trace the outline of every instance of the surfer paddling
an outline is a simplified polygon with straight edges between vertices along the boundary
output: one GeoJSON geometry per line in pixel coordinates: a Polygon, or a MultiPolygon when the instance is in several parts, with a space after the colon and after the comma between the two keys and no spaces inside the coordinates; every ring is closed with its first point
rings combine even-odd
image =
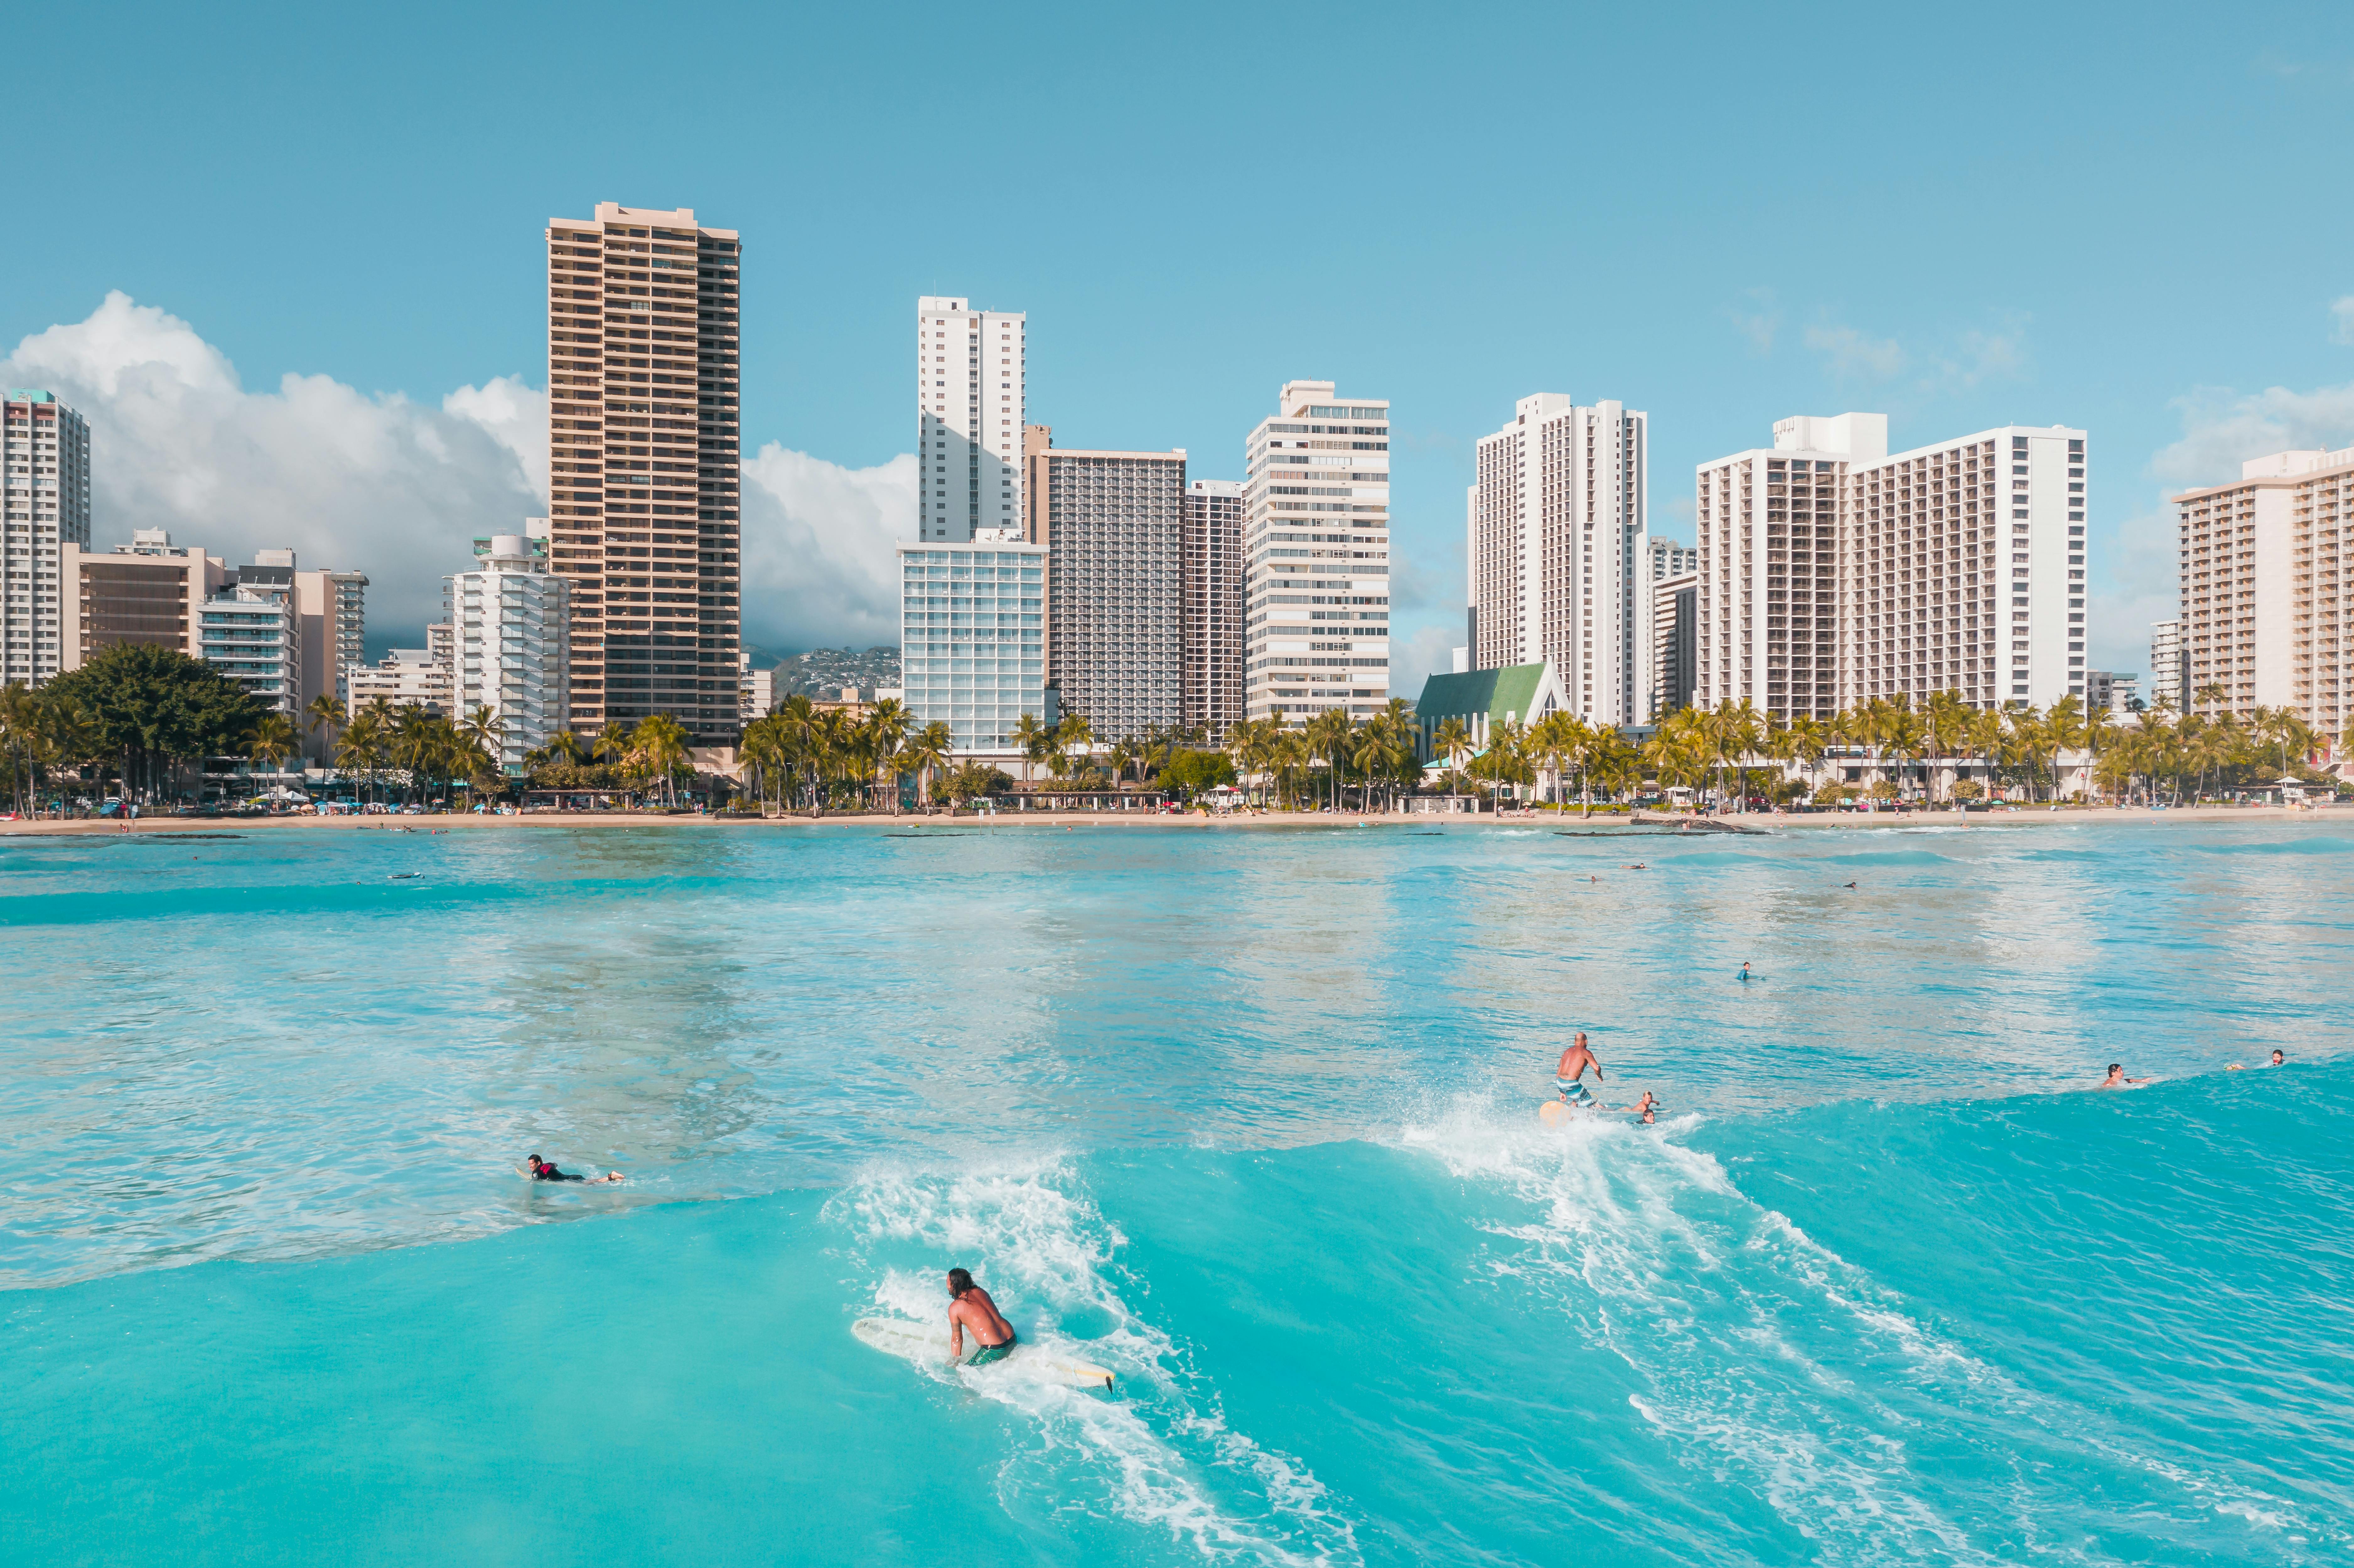
{"type": "Polygon", "coordinates": [[[975,1284],[969,1271],[960,1267],[949,1270],[946,1282],[953,1302],[949,1309],[951,1361],[962,1358],[964,1330],[971,1328],[977,1347],[968,1365],[979,1368],[1007,1357],[1017,1344],[1013,1326],[997,1310],[988,1292],[975,1284]]]}
{"type": "Polygon", "coordinates": [[[535,1181],[608,1183],[619,1182],[625,1180],[620,1171],[610,1171],[601,1177],[562,1172],[554,1163],[544,1160],[538,1154],[529,1156],[529,1177],[535,1181]]]}
{"type": "Polygon", "coordinates": [[[2122,1065],[2113,1063],[2108,1065],[2107,1077],[2096,1087],[2103,1090],[2113,1090],[2142,1086],[2151,1081],[2148,1077],[2134,1078],[2126,1076],[2122,1065]]]}
{"type": "Polygon", "coordinates": [[[1588,1049],[1586,1033],[1580,1031],[1560,1057],[1556,1070],[1556,1086],[1562,1104],[1579,1107],[1592,1107],[1595,1103],[1592,1094],[1581,1081],[1584,1073],[1590,1067],[1594,1072],[1597,1085],[1604,1081],[1603,1066],[1588,1049]]]}

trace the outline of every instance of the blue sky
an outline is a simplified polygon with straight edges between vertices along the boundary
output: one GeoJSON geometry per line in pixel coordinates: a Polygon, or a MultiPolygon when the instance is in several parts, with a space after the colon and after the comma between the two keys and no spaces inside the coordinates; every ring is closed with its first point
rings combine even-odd
{"type": "MultiPolygon", "coordinates": [[[[2280,444],[2354,443],[2354,251],[2338,185],[2354,122],[2354,14],[2342,7],[1437,7],[927,8],[616,7],[43,7],[11,17],[15,196],[0,263],[0,345],[91,317],[110,290],[165,313],[228,362],[247,394],[404,397],[423,411],[399,437],[433,457],[455,389],[545,387],[542,223],[602,201],[688,207],[746,235],[744,414],[748,459],[771,445],[779,514],[822,542],[842,503],[896,526],[887,474],[911,437],[904,347],[916,295],[939,291],[1030,313],[1030,414],[1070,444],[1188,448],[1197,477],[1238,477],[1242,438],[1288,377],[1394,400],[1403,691],[1460,625],[1462,493],[1475,441],[1532,390],[1620,399],[1652,416],[1655,527],[1689,537],[1692,464],[1758,443],[1784,414],[1884,409],[1900,447],[2008,421],[2084,425],[2093,434],[2095,655],[2115,669],[2143,669],[2147,620],[2172,604],[2172,524],[2161,497],[2280,444]]],[[[372,515],[354,480],[285,477],[296,452],[268,457],[271,506],[318,513],[302,535],[393,580],[440,536],[372,515]]],[[[783,557],[748,593],[747,624],[770,641],[838,641],[874,627],[795,588],[783,557]]],[[[479,486],[463,471],[408,506],[464,509],[479,486]]],[[[179,506],[165,473],[120,506],[179,506]]],[[[64,362],[20,351],[11,377],[64,362]]]]}

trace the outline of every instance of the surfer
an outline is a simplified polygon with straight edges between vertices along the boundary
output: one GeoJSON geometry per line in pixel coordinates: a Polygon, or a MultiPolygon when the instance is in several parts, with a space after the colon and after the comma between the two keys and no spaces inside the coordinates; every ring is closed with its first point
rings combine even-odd
{"type": "Polygon", "coordinates": [[[962,1357],[964,1330],[972,1329],[977,1347],[968,1365],[977,1368],[1008,1357],[1017,1342],[1013,1327],[999,1313],[987,1291],[976,1285],[968,1270],[960,1267],[949,1270],[946,1282],[953,1303],[949,1312],[952,1361],[962,1357]]]}
{"type": "Polygon", "coordinates": [[[608,1183],[620,1181],[624,1179],[619,1171],[610,1171],[600,1177],[562,1172],[557,1166],[534,1154],[529,1157],[529,1176],[534,1181],[608,1183]]]}
{"type": "MultiPolygon", "coordinates": [[[[2270,1061],[2266,1065],[2275,1067],[2285,1065],[2285,1056],[2282,1050],[2274,1049],[2271,1054],[2270,1061]]],[[[2232,1071],[2244,1070],[2243,1064],[2235,1062],[2230,1065],[2227,1070],[2232,1071]]]]}
{"type": "Polygon", "coordinates": [[[1639,1121],[1646,1125],[1655,1125],[1659,1104],[1651,1091],[1646,1091],[1639,1102],[1628,1108],[1639,1114],[1639,1121]]]}
{"type": "Polygon", "coordinates": [[[2130,1078],[2124,1075],[2124,1070],[2121,1065],[2113,1063],[2108,1065],[2107,1077],[2097,1087],[2104,1090],[2116,1089],[2145,1085],[2151,1081],[2148,1077],[2130,1078]]]}
{"type": "Polygon", "coordinates": [[[1744,961],[1737,977],[1739,980],[1745,982],[1752,979],[1752,967],[1750,961],[1744,961]]]}
{"type": "Polygon", "coordinates": [[[1595,1073],[1597,1084],[1604,1081],[1603,1066],[1588,1049],[1586,1033],[1579,1031],[1572,1043],[1561,1054],[1556,1067],[1556,1087],[1562,1103],[1574,1107],[1589,1107],[1596,1104],[1590,1092],[1580,1080],[1589,1065],[1595,1073]]]}

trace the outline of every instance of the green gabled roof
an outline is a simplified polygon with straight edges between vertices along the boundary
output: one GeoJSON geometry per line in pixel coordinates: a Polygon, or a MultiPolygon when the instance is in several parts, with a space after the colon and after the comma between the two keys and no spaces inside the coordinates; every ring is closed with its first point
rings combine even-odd
{"type": "Polygon", "coordinates": [[[1517,722],[1527,722],[1536,704],[1545,663],[1533,663],[1429,676],[1416,706],[1416,718],[1424,722],[1483,714],[1494,721],[1515,715],[1517,722]]]}

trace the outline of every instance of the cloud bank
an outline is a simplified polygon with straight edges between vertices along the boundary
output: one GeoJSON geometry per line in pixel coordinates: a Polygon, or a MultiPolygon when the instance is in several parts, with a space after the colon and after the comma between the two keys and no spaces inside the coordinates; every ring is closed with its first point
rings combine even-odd
{"type": "MultiPolygon", "coordinates": [[[[293,547],[302,566],[356,568],[367,574],[371,645],[416,644],[440,610],[442,578],[472,563],[471,541],[546,511],[546,392],[507,376],[455,389],[431,408],[398,394],[365,394],[327,376],[286,375],[273,391],[247,391],[229,358],[183,320],[114,291],[85,320],[27,336],[0,364],[0,386],[45,388],[86,416],[92,429],[93,547],[129,543],[133,528],[156,527],[237,565],[264,547],[293,547]]],[[[747,636],[775,647],[896,641],[898,627],[893,542],[914,535],[914,457],[855,471],[771,444],[744,466],[744,610],[747,636]]]]}

